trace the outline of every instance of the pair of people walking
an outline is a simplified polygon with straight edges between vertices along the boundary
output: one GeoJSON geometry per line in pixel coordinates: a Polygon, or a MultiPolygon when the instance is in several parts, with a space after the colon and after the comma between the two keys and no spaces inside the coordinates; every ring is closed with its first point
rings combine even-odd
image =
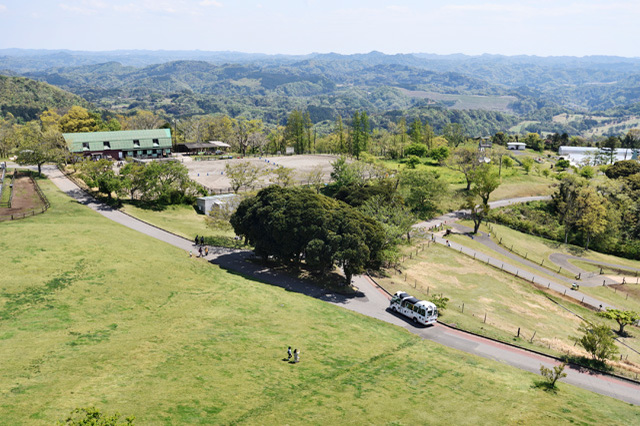
{"type": "Polygon", "coordinates": [[[294,349],[293,353],[292,355],[291,347],[292,346],[289,346],[287,352],[288,357],[287,360],[291,361],[292,356],[293,354],[293,361],[294,363],[298,363],[299,362],[300,352],[298,349],[294,349]]]}

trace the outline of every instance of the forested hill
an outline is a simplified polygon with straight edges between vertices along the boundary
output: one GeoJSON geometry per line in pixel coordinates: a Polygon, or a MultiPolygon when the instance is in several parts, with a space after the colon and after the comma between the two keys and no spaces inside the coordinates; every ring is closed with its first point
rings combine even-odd
{"type": "Polygon", "coordinates": [[[0,49],[0,68],[54,84],[82,94],[96,90],[152,90],[161,93],[191,91],[197,94],[234,95],[263,95],[312,96],[331,93],[335,87],[399,87],[409,90],[461,95],[513,95],[523,97],[528,105],[553,103],[563,108],[592,112],[631,105],[640,101],[640,96],[631,92],[640,73],[640,58],[630,58],[599,56],[585,57],[542,57],[530,56],[401,54],[389,55],[378,52],[348,55],[337,54],[279,55],[250,54],[235,52],[168,51],[124,51],[102,52],[40,51],[0,49]]]}
{"type": "Polygon", "coordinates": [[[81,97],[65,91],[49,84],[21,77],[9,77],[0,75],[0,115],[5,116],[9,113],[16,117],[27,121],[37,118],[40,113],[50,108],[67,108],[74,105],[87,106],[87,101],[81,97]]]}
{"type": "Polygon", "coordinates": [[[367,87],[399,87],[411,90],[428,90],[440,93],[505,94],[504,90],[493,86],[483,81],[452,72],[441,73],[397,64],[369,64],[357,61],[344,62],[336,61],[306,60],[284,65],[269,65],[235,64],[217,65],[202,61],[177,61],[152,65],[142,68],[127,67],[115,62],[76,67],[54,68],[44,71],[25,73],[29,77],[42,80],[81,94],[97,89],[108,90],[119,90],[125,94],[133,90],[152,91],[165,94],[186,91],[202,94],[235,95],[258,95],[281,94],[297,96],[309,96],[331,93],[344,86],[367,87]]]}
{"type": "MultiPolygon", "coordinates": [[[[416,54],[389,55],[378,52],[349,55],[335,54],[271,55],[230,52],[170,51],[124,51],[102,52],[40,51],[0,49],[0,68],[6,75],[20,75],[51,84],[83,97],[97,108],[123,114],[139,109],[152,110],[168,118],[210,114],[222,114],[260,119],[272,125],[283,124],[292,110],[309,111],[312,122],[328,126],[339,116],[346,119],[359,109],[383,120],[400,116],[421,117],[434,121],[434,127],[452,122],[469,123],[469,134],[477,135],[498,131],[568,132],[575,135],[600,126],[600,133],[614,133],[633,127],[640,117],[640,58],[598,57],[550,57],[483,55],[479,56],[416,54]],[[571,118],[558,121],[561,114],[571,118]]],[[[2,100],[2,111],[21,111],[19,115],[31,118],[38,109],[34,105],[14,105],[14,99],[2,100]]]]}

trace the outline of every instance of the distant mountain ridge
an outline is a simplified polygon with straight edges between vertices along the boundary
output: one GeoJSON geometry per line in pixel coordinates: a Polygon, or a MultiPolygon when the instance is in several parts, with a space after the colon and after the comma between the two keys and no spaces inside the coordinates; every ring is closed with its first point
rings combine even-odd
{"type": "Polygon", "coordinates": [[[175,117],[217,113],[235,116],[242,114],[281,124],[292,109],[309,110],[314,123],[334,120],[337,116],[348,117],[357,109],[395,117],[401,112],[446,120],[457,120],[455,111],[485,111],[495,115],[480,114],[481,119],[493,123],[481,129],[495,128],[515,120],[539,123],[530,129],[581,130],[585,127],[562,128],[551,119],[559,113],[598,114],[613,114],[617,117],[635,115],[640,111],[640,59],[608,56],[568,57],[507,56],[486,54],[473,56],[461,54],[443,55],[420,53],[391,55],[376,51],[348,55],[336,53],[312,53],[304,55],[275,55],[235,52],[120,50],[107,52],[87,52],[64,50],[38,50],[0,49],[0,74],[24,76],[51,84],[83,97],[97,107],[123,113],[138,108],[157,110],[175,117]],[[427,111],[436,108],[442,112],[427,111]]]}

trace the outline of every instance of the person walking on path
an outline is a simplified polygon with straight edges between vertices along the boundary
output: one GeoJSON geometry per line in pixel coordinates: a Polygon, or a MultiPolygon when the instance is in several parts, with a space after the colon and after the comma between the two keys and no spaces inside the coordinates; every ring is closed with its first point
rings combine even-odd
{"type": "Polygon", "coordinates": [[[199,242],[199,237],[197,234],[195,238],[195,242],[194,246],[195,245],[197,246],[199,242]]]}
{"type": "Polygon", "coordinates": [[[205,257],[208,256],[209,252],[209,250],[208,246],[206,247],[205,248],[205,257]]]}
{"type": "Polygon", "coordinates": [[[291,346],[289,346],[287,352],[288,357],[287,360],[290,360],[292,356],[292,353],[291,346]]]}

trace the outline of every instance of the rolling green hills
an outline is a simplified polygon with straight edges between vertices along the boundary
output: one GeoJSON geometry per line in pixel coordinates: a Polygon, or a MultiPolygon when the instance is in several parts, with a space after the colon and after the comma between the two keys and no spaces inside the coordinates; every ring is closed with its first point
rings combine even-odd
{"type": "Polygon", "coordinates": [[[0,115],[5,115],[9,113],[16,117],[26,120],[31,120],[37,118],[40,113],[49,108],[62,108],[69,107],[76,105],[86,106],[88,104],[83,98],[60,89],[49,84],[36,81],[22,77],[9,77],[0,75],[0,115]]]}

